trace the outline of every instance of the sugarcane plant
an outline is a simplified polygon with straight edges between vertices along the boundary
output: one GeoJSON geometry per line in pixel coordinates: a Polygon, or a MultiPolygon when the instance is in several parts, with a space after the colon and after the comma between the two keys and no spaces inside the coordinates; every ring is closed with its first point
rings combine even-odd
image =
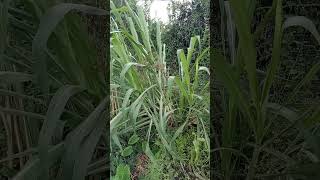
{"type": "Polygon", "coordinates": [[[94,15],[103,16],[107,15],[108,11],[94,7],[80,4],[62,3],[58,1],[29,1],[5,0],[0,2],[1,8],[1,70],[0,74],[1,86],[1,102],[0,111],[2,123],[5,127],[7,144],[7,157],[1,157],[1,165],[4,178],[17,179],[84,179],[88,176],[94,176],[103,177],[103,173],[106,173],[108,168],[107,164],[109,157],[101,154],[101,150],[96,148],[106,146],[108,137],[106,129],[109,99],[107,95],[106,66],[99,69],[97,50],[90,38],[86,26],[78,12],[94,15]],[[20,159],[17,166],[15,159],[20,159]]]}
{"type": "Polygon", "coordinates": [[[199,65],[204,56],[208,53],[208,48],[201,47],[201,39],[199,36],[191,37],[190,44],[186,55],[183,49],[177,50],[177,58],[179,63],[180,73],[174,76],[168,73],[166,62],[166,47],[161,38],[161,27],[159,22],[156,26],[156,34],[155,39],[152,39],[150,28],[146,19],[142,8],[138,6],[137,9],[132,9],[128,2],[123,7],[117,7],[111,0],[111,30],[110,34],[111,62],[111,103],[112,115],[110,123],[111,143],[110,147],[115,155],[117,151],[125,152],[129,149],[126,145],[125,135],[129,133],[133,137],[142,132],[146,143],[143,150],[148,156],[151,163],[156,163],[155,153],[151,147],[155,138],[160,140],[163,146],[170,155],[172,159],[185,162],[191,159],[183,159],[177,152],[175,145],[175,141],[184,131],[189,123],[196,122],[198,129],[195,139],[196,156],[195,161],[199,158],[199,144],[202,143],[208,156],[209,152],[209,136],[207,132],[209,108],[209,95],[208,91],[209,81],[203,79],[204,85],[200,83],[200,72],[207,72],[202,75],[209,77],[209,69],[199,65]],[[196,51],[201,53],[196,54],[196,51]]]}
{"type": "MultiPolygon", "coordinates": [[[[280,77],[277,75],[281,62],[283,35],[288,28],[294,26],[301,26],[310,32],[319,43],[320,37],[315,25],[308,18],[301,16],[295,16],[284,18],[283,13],[282,0],[274,0],[272,6],[253,32],[251,25],[256,6],[256,0],[249,0],[243,1],[231,0],[229,1],[220,1],[223,23],[226,18],[226,29],[222,26],[223,31],[226,30],[228,46],[230,51],[226,52],[226,48],[220,49],[213,49],[213,55],[211,61],[214,66],[214,72],[215,76],[218,81],[217,85],[220,92],[223,110],[221,147],[218,147],[212,151],[220,152],[218,155],[221,160],[222,179],[233,179],[237,164],[240,161],[245,163],[245,175],[247,180],[258,179],[257,170],[259,161],[261,156],[269,153],[280,159],[287,158],[285,162],[284,171],[278,174],[265,174],[259,178],[267,177],[288,176],[293,178],[296,173],[308,178],[319,177],[319,173],[315,170],[319,166],[317,162],[312,162],[301,165],[298,160],[293,160],[288,154],[276,151],[268,146],[277,138],[287,131],[295,128],[299,130],[308,143],[310,139],[314,140],[312,145],[313,149],[311,151],[313,155],[319,157],[317,145],[318,143],[315,139],[317,135],[311,130],[315,128],[320,119],[319,107],[307,107],[298,109],[290,106],[290,102],[294,100],[301,87],[310,82],[319,70],[320,66],[320,62],[316,63],[300,81],[292,87],[292,92],[286,95],[286,103],[278,104],[272,96],[274,92],[272,89],[274,82],[280,77]],[[261,34],[270,22],[274,23],[272,54],[266,73],[257,68],[257,50],[256,43],[261,34]],[[270,137],[271,125],[277,121],[289,121],[286,129],[270,137]],[[249,127],[250,132],[246,135],[240,133],[248,133],[246,130],[241,130],[242,127],[249,127]],[[251,147],[250,154],[245,149],[251,147]],[[309,172],[306,169],[306,165],[310,167],[309,172]],[[239,137],[245,138],[239,141],[239,137]],[[247,124],[244,126],[238,124],[247,124]],[[301,171],[304,167],[305,171],[301,171]],[[240,141],[243,143],[236,143],[240,141]]],[[[304,149],[307,147],[300,147],[304,149]]]]}

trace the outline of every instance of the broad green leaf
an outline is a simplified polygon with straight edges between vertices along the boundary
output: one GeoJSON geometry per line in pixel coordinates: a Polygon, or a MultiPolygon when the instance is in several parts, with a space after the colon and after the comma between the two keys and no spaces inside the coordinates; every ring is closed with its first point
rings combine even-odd
{"type": "Polygon", "coordinates": [[[125,157],[129,156],[133,153],[133,149],[132,146],[127,146],[129,147],[124,148],[121,153],[122,156],[125,157]]]}
{"type": "Polygon", "coordinates": [[[131,175],[130,171],[130,167],[127,165],[122,164],[118,165],[118,166],[116,170],[116,174],[114,178],[116,178],[113,180],[129,180],[131,179],[130,175],[131,175]]]}
{"type": "Polygon", "coordinates": [[[139,140],[140,139],[138,135],[137,134],[133,134],[129,139],[128,144],[131,145],[136,144],[139,140]]]}

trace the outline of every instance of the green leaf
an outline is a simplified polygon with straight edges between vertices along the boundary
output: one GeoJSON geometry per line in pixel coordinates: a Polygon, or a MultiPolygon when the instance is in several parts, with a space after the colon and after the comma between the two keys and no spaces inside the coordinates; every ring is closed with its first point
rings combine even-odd
{"type": "MultiPolygon", "coordinates": [[[[106,111],[106,106],[109,99],[105,97],[105,99],[100,102],[100,103],[95,109],[81,124],[68,134],[65,141],[66,147],[66,149],[62,159],[62,171],[60,177],[60,178],[65,179],[72,179],[75,174],[74,175],[75,168],[75,164],[77,159],[81,159],[81,151],[78,150],[81,149],[82,145],[86,138],[91,136],[91,135],[96,133],[94,132],[98,126],[103,126],[102,123],[104,122],[105,118],[104,112],[106,111]]],[[[95,137],[100,137],[97,135],[92,135],[95,137]]]]}
{"type": "Polygon", "coordinates": [[[79,157],[75,160],[75,164],[73,172],[73,176],[72,179],[75,180],[85,180],[87,173],[87,169],[90,162],[94,153],[103,131],[106,127],[104,125],[105,114],[100,117],[100,121],[99,124],[85,140],[85,142],[82,142],[80,149],[79,157]]]}
{"type": "Polygon", "coordinates": [[[124,148],[122,152],[121,153],[122,156],[125,157],[130,156],[133,152],[133,147],[131,146],[127,146],[129,147],[124,148]]]}
{"type": "Polygon", "coordinates": [[[129,139],[128,144],[131,145],[132,145],[138,142],[140,138],[139,137],[137,134],[133,134],[129,139]]]}
{"type": "Polygon", "coordinates": [[[188,122],[187,119],[176,131],[173,136],[171,140],[171,143],[173,143],[179,135],[183,133],[184,128],[188,122]]]}
{"type": "Polygon", "coordinates": [[[253,34],[251,32],[251,20],[249,17],[250,15],[243,9],[252,8],[246,7],[247,3],[243,3],[242,1],[236,0],[230,0],[230,2],[231,8],[234,13],[234,19],[237,29],[239,37],[239,42],[238,49],[242,50],[241,51],[241,54],[243,57],[249,83],[251,98],[253,99],[254,103],[258,103],[259,97],[258,85],[256,71],[256,57],[257,59],[256,50],[253,34]]]}
{"type": "Polygon", "coordinates": [[[121,165],[118,165],[116,172],[115,179],[113,180],[128,180],[132,179],[130,177],[131,173],[130,172],[130,168],[129,166],[124,164],[119,164],[121,165]]]}
{"type": "Polygon", "coordinates": [[[310,32],[315,38],[320,45],[320,35],[314,23],[309,19],[303,16],[293,16],[295,17],[290,17],[286,19],[283,25],[283,30],[290,27],[295,26],[300,26],[304,28],[310,32]]]}
{"type": "Polygon", "coordinates": [[[53,135],[57,125],[59,119],[63,112],[68,101],[70,97],[79,92],[83,90],[83,89],[77,86],[68,86],[68,85],[60,88],[52,99],[48,108],[48,109],[45,120],[42,126],[39,137],[39,147],[38,145],[39,151],[39,156],[42,169],[38,172],[40,173],[42,178],[45,179],[49,179],[48,152],[49,146],[51,142],[51,139],[53,135]]]}
{"type": "Polygon", "coordinates": [[[135,89],[131,89],[127,90],[127,91],[125,95],[124,99],[122,103],[122,108],[124,108],[128,106],[129,104],[129,100],[131,95],[134,90],[135,89]]]}
{"type": "MultiPolygon", "coordinates": [[[[133,66],[142,67],[146,66],[145,65],[137,63],[132,62],[128,62],[130,63],[125,64],[120,74],[121,80],[124,81],[126,73],[129,72],[130,74],[130,68],[133,66]]],[[[139,82],[135,79],[132,78],[134,77],[131,77],[134,84],[132,85],[136,85],[136,89],[137,87],[136,81],[139,82]]],[[[130,75],[132,76],[131,73],[130,75]]]]}
{"type": "Polygon", "coordinates": [[[45,92],[47,92],[49,87],[48,78],[47,68],[46,63],[46,53],[45,53],[47,46],[47,42],[50,36],[53,32],[58,24],[64,17],[66,14],[72,10],[76,10],[85,13],[96,15],[106,15],[108,12],[102,9],[92,7],[85,5],[66,3],[62,3],[53,7],[46,12],[46,14],[41,17],[39,27],[32,44],[32,52],[35,59],[34,72],[37,78],[38,83],[40,84],[41,89],[45,92]]]}
{"type": "Polygon", "coordinates": [[[214,49],[213,55],[214,59],[214,63],[215,71],[216,74],[218,79],[222,81],[224,85],[227,89],[229,93],[230,94],[234,95],[234,98],[236,98],[236,101],[239,105],[239,107],[246,116],[247,114],[249,125],[254,129],[252,130],[256,131],[256,122],[255,122],[250,110],[249,102],[248,102],[239,86],[238,81],[232,68],[230,64],[227,63],[225,59],[222,55],[221,53],[214,49]]]}
{"type": "Polygon", "coordinates": [[[273,43],[272,54],[271,63],[268,69],[265,82],[263,87],[262,94],[261,102],[264,103],[268,100],[268,98],[271,86],[273,82],[280,64],[281,49],[282,31],[281,27],[282,23],[282,0],[278,0],[277,3],[276,11],[275,24],[275,33],[273,43]]]}

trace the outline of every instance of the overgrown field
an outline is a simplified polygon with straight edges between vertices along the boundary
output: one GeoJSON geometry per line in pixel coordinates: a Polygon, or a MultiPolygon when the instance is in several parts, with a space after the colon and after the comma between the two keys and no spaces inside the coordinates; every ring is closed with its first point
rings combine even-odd
{"type": "Polygon", "coordinates": [[[155,34],[151,34],[149,27],[142,8],[138,7],[134,9],[127,2],[124,6],[116,7],[111,1],[111,65],[111,100],[112,118],[110,123],[111,145],[111,173],[114,179],[120,179],[124,177],[135,179],[209,179],[209,149],[210,145],[209,134],[209,71],[207,67],[199,66],[200,63],[209,52],[208,47],[203,47],[200,35],[191,37],[189,47],[185,49],[176,49],[176,59],[179,71],[175,74],[169,74],[167,68],[166,47],[161,38],[162,29],[158,22],[155,34]]]}

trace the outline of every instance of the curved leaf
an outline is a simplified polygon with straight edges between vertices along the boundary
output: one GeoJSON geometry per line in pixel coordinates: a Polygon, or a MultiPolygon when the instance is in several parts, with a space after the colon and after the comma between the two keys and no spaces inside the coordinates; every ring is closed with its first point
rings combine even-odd
{"type": "Polygon", "coordinates": [[[282,28],[285,29],[294,26],[300,26],[306,29],[307,30],[315,37],[319,44],[320,44],[320,35],[316,28],[315,24],[309,19],[303,16],[293,16],[295,17],[291,17],[287,18],[285,22],[284,23],[282,28]]]}
{"type": "Polygon", "coordinates": [[[68,101],[70,97],[79,92],[83,90],[83,89],[77,86],[71,86],[67,85],[60,88],[52,99],[48,108],[48,109],[45,120],[42,126],[39,137],[39,147],[38,145],[39,150],[39,154],[40,162],[42,169],[39,174],[41,174],[43,179],[48,179],[49,175],[48,156],[48,151],[50,142],[56,128],[59,119],[63,112],[68,101]]]}
{"type": "Polygon", "coordinates": [[[46,56],[45,49],[46,51],[47,42],[50,36],[53,32],[58,24],[64,17],[68,13],[72,10],[80,11],[84,13],[96,15],[107,15],[108,12],[102,9],[85,5],[66,3],[62,3],[53,7],[47,11],[45,15],[41,17],[39,27],[32,44],[32,52],[35,59],[36,59],[34,69],[37,79],[37,80],[41,87],[43,91],[47,92],[48,88],[48,77],[46,63],[46,56]]]}

